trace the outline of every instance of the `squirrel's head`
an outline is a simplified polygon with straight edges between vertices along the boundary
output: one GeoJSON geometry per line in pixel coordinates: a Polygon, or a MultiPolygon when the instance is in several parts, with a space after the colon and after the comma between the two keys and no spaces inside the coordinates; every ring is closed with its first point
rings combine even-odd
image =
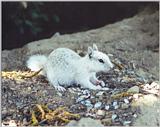
{"type": "Polygon", "coordinates": [[[88,47],[88,55],[87,53],[90,62],[91,64],[91,70],[96,72],[100,72],[101,71],[106,72],[110,70],[112,67],[113,69],[113,65],[112,63],[107,55],[97,50],[99,49],[97,47],[94,43],[93,45],[93,49],[92,47],[88,47]]]}

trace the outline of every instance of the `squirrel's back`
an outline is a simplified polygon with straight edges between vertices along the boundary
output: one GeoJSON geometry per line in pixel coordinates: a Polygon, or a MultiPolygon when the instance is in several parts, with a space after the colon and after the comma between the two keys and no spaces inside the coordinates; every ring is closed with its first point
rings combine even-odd
{"type": "Polygon", "coordinates": [[[38,71],[43,68],[44,72],[40,74],[44,74],[45,71],[49,69],[49,70],[54,68],[55,71],[56,67],[58,69],[62,69],[63,71],[64,67],[66,69],[71,67],[69,66],[73,66],[73,63],[77,63],[75,62],[81,58],[77,53],[70,49],[66,48],[58,48],[53,51],[52,51],[48,57],[44,55],[34,55],[29,58],[27,62],[27,67],[31,69],[33,71],[38,71]]]}
{"type": "Polygon", "coordinates": [[[63,65],[62,66],[66,64],[69,64],[78,60],[81,58],[77,53],[72,50],[71,50],[67,48],[59,48],[55,50],[48,56],[48,60],[47,61],[51,62],[53,66],[59,66],[63,65]]]}

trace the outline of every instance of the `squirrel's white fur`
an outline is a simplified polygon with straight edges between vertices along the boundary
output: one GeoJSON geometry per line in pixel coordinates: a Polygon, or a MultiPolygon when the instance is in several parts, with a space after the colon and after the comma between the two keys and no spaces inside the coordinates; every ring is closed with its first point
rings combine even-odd
{"type": "Polygon", "coordinates": [[[43,55],[35,55],[31,56],[27,62],[27,66],[33,71],[37,71],[43,68],[43,74],[46,75],[49,81],[57,90],[63,91],[66,89],[62,86],[68,86],[74,84],[79,84],[83,87],[95,90],[99,89],[104,90],[106,88],[102,88],[98,85],[96,84],[104,83],[104,82],[97,79],[96,77],[96,73],[101,71],[106,72],[113,68],[113,65],[107,55],[99,51],[98,50],[97,46],[93,43],[93,48],[89,47],[88,48],[88,52],[86,56],[82,57],[77,54],[77,53],[69,49],[65,48],[59,48],[50,53],[51,54],[47,57],[43,55]]]}

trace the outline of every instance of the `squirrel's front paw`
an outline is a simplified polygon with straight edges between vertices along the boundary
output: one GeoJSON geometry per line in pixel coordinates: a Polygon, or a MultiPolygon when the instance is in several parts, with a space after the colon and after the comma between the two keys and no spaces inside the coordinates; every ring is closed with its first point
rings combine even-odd
{"type": "Polygon", "coordinates": [[[105,85],[104,81],[100,81],[100,85],[103,87],[105,87],[105,85]]]}
{"type": "Polygon", "coordinates": [[[96,85],[100,85],[100,86],[104,87],[105,85],[104,81],[97,80],[96,83],[96,85]]]}
{"type": "Polygon", "coordinates": [[[54,87],[56,88],[55,89],[58,91],[62,91],[63,92],[67,90],[63,87],[59,85],[54,87]]]}

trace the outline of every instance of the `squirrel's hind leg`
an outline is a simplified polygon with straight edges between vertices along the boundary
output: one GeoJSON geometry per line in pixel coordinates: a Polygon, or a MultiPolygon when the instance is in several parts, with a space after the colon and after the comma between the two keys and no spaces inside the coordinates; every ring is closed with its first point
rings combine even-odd
{"type": "Polygon", "coordinates": [[[48,75],[48,79],[50,83],[54,86],[57,91],[66,91],[66,90],[62,85],[61,87],[58,81],[58,79],[57,81],[53,75],[48,75]]]}

